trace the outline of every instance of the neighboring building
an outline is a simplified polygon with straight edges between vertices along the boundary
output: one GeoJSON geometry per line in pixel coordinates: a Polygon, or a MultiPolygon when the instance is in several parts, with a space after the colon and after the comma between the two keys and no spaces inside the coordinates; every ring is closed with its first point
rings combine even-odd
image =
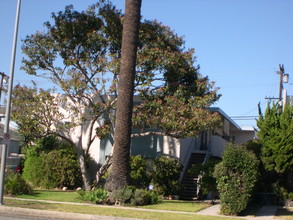
{"type": "MultiPolygon", "coordinates": [[[[10,138],[8,150],[7,155],[6,164],[6,168],[12,169],[13,170],[17,172],[20,172],[21,170],[21,162],[22,154],[21,156],[22,139],[16,129],[10,128],[9,130],[10,138]]],[[[1,162],[2,153],[3,139],[4,129],[4,125],[2,124],[0,124],[0,160],[1,162]]]]}
{"type": "Polygon", "coordinates": [[[180,140],[180,155],[179,159],[184,166],[184,169],[181,175],[182,190],[180,194],[181,199],[189,200],[193,200],[197,198],[199,190],[199,188],[196,188],[197,182],[199,177],[188,173],[188,169],[194,164],[201,164],[208,161],[210,157],[214,157],[221,158],[223,152],[226,145],[230,142],[237,144],[242,144],[246,142],[257,138],[257,134],[256,129],[252,128],[242,128],[238,125],[224,112],[219,108],[211,108],[211,112],[218,112],[222,118],[222,125],[220,128],[203,132],[197,137],[193,138],[188,138],[180,140]]]}
{"type": "MultiPolygon", "coordinates": [[[[20,135],[19,134],[16,129],[12,128],[9,129],[10,139],[8,151],[8,156],[13,155],[17,155],[21,153],[22,139],[20,135]]],[[[0,124],[0,153],[1,151],[2,152],[3,137],[4,131],[4,124],[0,124]]],[[[1,152],[0,154],[0,158],[1,156],[1,152]]]]}

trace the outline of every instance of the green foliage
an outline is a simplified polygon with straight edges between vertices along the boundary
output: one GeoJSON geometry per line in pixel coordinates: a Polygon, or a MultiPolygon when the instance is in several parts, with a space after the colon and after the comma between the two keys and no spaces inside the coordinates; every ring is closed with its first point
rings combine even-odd
{"type": "Polygon", "coordinates": [[[293,201],[293,192],[289,192],[291,193],[288,193],[288,198],[289,200],[293,201]]]}
{"type": "Polygon", "coordinates": [[[251,151],[255,154],[259,161],[259,165],[258,169],[260,174],[258,180],[256,184],[256,190],[259,192],[273,192],[274,187],[273,186],[278,180],[279,182],[280,175],[277,174],[274,170],[270,170],[270,171],[266,169],[264,163],[263,163],[261,154],[263,146],[261,142],[258,140],[253,140],[244,144],[244,145],[247,149],[251,151]]]}
{"type": "Polygon", "coordinates": [[[111,192],[109,196],[109,200],[112,202],[115,202],[115,204],[122,204],[130,203],[136,189],[136,188],[131,186],[127,186],[122,189],[118,189],[111,192]]]}
{"type": "Polygon", "coordinates": [[[88,191],[82,191],[84,190],[77,191],[79,195],[80,195],[83,200],[93,202],[91,203],[98,204],[103,204],[107,203],[108,199],[108,191],[103,188],[98,188],[88,191]]]}
{"type": "MultiPolygon", "coordinates": [[[[130,173],[131,181],[130,179],[131,184],[138,188],[142,189],[146,189],[151,183],[154,187],[153,191],[161,195],[178,195],[180,188],[179,180],[180,176],[180,172],[183,167],[178,160],[162,156],[158,158],[151,160],[149,166],[147,160],[139,155],[136,156],[132,156],[130,162],[130,166],[131,170],[130,173]]],[[[143,190],[138,192],[142,193],[143,190]]]]}
{"type": "Polygon", "coordinates": [[[138,189],[132,186],[128,186],[122,189],[116,190],[110,193],[109,198],[110,201],[115,202],[115,204],[122,204],[122,205],[126,204],[130,204],[136,206],[138,206],[156,204],[160,201],[160,194],[154,191],[152,191],[144,189],[138,189]]]}
{"type": "Polygon", "coordinates": [[[12,119],[17,123],[20,129],[18,130],[23,137],[26,144],[39,138],[47,134],[48,129],[52,124],[51,118],[53,118],[57,121],[61,121],[64,117],[59,111],[58,103],[51,94],[52,90],[46,90],[34,88],[30,88],[26,86],[17,85],[13,91],[13,97],[12,101],[13,107],[11,114],[12,119]]]}
{"type": "Polygon", "coordinates": [[[40,186],[44,185],[43,182],[43,176],[45,172],[45,170],[43,166],[44,162],[42,155],[38,155],[35,153],[31,152],[31,154],[26,154],[24,163],[23,174],[24,179],[31,183],[35,186],[40,186]]]}
{"type": "Polygon", "coordinates": [[[33,189],[32,188],[24,179],[19,173],[12,172],[8,172],[5,177],[4,192],[4,194],[16,196],[15,195],[29,194],[29,195],[34,193],[33,189]]]}
{"type": "MultiPolygon", "coordinates": [[[[45,22],[46,30],[29,35],[23,40],[22,51],[25,56],[22,61],[24,70],[29,74],[45,77],[69,97],[76,97],[70,101],[83,106],[79,108],[69,104],[63,105],[66,110],[71,112],[85,110],[80,115],[87,120],[94,120],[103,114],[106,115],[107,120],[111,118],[116,103],[112,100],[107,100],[101,95],[116,95],[121,62],[122,28],[123,13],[108,1],[99,0],[98,3],[81,12],[74,10],[73,6],[67,6],[64,11],[52,13],[52,22],[45,22]],[[100,104],[96,102],[97,97],[101,100],[100,104]]],[[[176,34],[167,26],[157,21],[142,20],[140,25],[135,82],[135,91],[143,100],[143,104],[135,106],[133,121],[137,124],[144,122],[150,126],[154,126],[168,135],[179,137],[193,136],[205,129],[219,125],[220,117],[212,113],[206,108],[219,99],[219,96],[213,82],[209,82],[208,77],[203,77],[199,72],[199,67],[196,63],[194,49],[186,49],[184,39],[176,34]]],[[[93,128],[99,137],[105,137],[113,128],[113,122],[93,128]]],[[[27,126],[23,121],[21,112],[17,111],[18,115],[16,122],[22,125],[24,129],[32,124],[31,117],[27,126]]],[[[47,117],[47,122],[53,123],[57,129],[63,122],[59,120],[53,120],[47,117]]],[[[25,95],[18,92],[15,96],[16,104],[24,107],[23,102],[18,104],[16,100],[26,100],[18,97],[25,95]]],[[[67,122],[72,126],[78,126],[73,122],[67,122]]],[[[35,123],[35,125],[47,125],[43,123],[35,123]]],[[[32,115],[32,111],[28,111],[28,115],[32,115]]],[[[44,116],[36,120],[44,120],[44,116]]],[[[46,126],[49,131],[52,126],[46,126]]],[[[40,101],[38,105],[43,105],[40,101]]]]}
{"type": "Polygon", "coordinates": [[[155,191],[156,191],[160,194],[165,195],[176,195],[179,193],[180,187],[179,179],[180,177],[180,173],[183,167],[179,162],[178,160],[162,156],[151,161],[151,176],[152,180],[151,181],[155,191]]]}
{"type": "Polygon", "coordinates": [[[277,104],[271,104],[273,105],[268,105],[264,115],[260,115],[257,124],[260,130],[258,134],[261,144],[263,145],[261,154],[261,158],[264,165],[267,170],[271,171],[275,171],[280,174],[284,173],[288,173],[293,171],[293,113],[293,107],[289,104],[286,105],[284,110],[281,110],[277,104]]]}
{"type": "MultiPolygon", "coordinates": [[[[291,188],[291,191],[289,186],[289,190],[288,187],[284,187],[284,183],[280,182],[282,181],[278,181],[274,183],[273,184],[273,191],[277,196],[279,200],[280,204],[284,204],[284,201],[290,199],[288,200],[293,200],[293,193],[291,188]]],[[[292,188],[292,184],[291,186],[292,188]]]]}
{"type": "Polygon", "coordinates": [[[157,204],[160,200],[160,195],[156,192],[143,189],[136,189],[131,200],[131,205],[137,206],[150,205],[157,204]]]}
{"type": "Polygon", "coordinates": [[[207,163],[201,164],[197,164],[192,166],[192,167],[189,171],[189,173],[197,175],[201,175],[201,177],[199,181],[200,188],[202,191],[203,195],[205,195],[209,193],[210,192],[215,193],[217,190],[216,178],[213,175],[216,164],[217,164],[221,161],[220,160],[215,158],[211,158],[207,163]]]}
{"type": "Polygon", "coordinates": [[[31,146],[27,146],[25,150],[25,159],[23,173],[24,178],[35,186],[39,187],[48,188],[64,187],[73,188],[81,185],[81,176],[80,171],[75,152],[71,145],[59,140],[55,137],[50,136],[45,138],[44,138],[37,141],[36,145],[31,146]]]}
{"type": "Polygon", "coordinates": [[[235,146],[231,144],[225,148],[223,155],[222,162],[216,165],[214,175],[217,180],[217,187],[220,194],[221,208],[221,213],[229,215],[236,215],[247,207],[250,198],[252,194],[257,180],[258,172],[257,168],[259,163],[256,157],[253,152],[249,151],[243,146],[235,146]]]}
{"type": "Polygon", "coordinates": [[[137,156],[131,156],[130,159],[130,185],[132,185],[138,188],[147,188],[149,185],[151,180],[150,173],[148,167],[148,163],[146,159],[139,155],[135,155],[137,156]]]}
{"type": "MultiPolygon", "coordinates": [[[[56,134],[72,141],[78,151],[78,143],[85,143],[81,140],[88,140],[87,145],[82,147],[87,152],[96,137],[102,138],[114,131],[115,112],[121,60],[122,23],[124,14],[108,1],[100,0],[96,4],[81,12],[74,10],[73,6],[67,6],[64,11],[53,13],[51,21],[45,23],[45,30],[29,35],[23,40],[22,49],[24,56],[22,69],[29,74],[46,78],[63,94],[55,97],[48,91],[37,90],[37,88],[19,87],[13,96],[14,114],[13,119],[19,127],[20,131],[26,138],[28,142],[45,135],[56,134]],[[88,125],[89,132],[82,134],[78,140],[71,134],[77,130],[82,131],[84,124],[88,125]],[[96,121],[103,116],[106,123],[97,125],[96,121]],[[69,114],[66,118],[61,113],[60,108],[69,114]]],[[[200,74],[193,49],[186,49],[184,39],[176,34],[168,27],[157,21],[142,20],[140,26],[135,79],[135,93],[144,101],[134,107],[133,124],[144,124],[157,128],[156,134],[172,136],[176,138],[192,137],[204,130],[218,126],[221,120],[217,113],[211,113],[207,108],[219,99],[218,90],[208,78],[200,74]]],[[[83,183],[88,189],[90,180],[82,159],[85,155],[79,155],[83,172],[83,183]]],[[[141,130],[141,133],[149,131],[141,130]]]]}

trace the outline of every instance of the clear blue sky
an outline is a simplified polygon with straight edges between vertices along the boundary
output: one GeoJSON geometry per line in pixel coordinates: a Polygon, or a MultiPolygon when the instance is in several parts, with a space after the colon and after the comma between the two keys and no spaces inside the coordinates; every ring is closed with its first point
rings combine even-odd
{"type": "MultiPolygon", "coordinates": [[[[278,97],[279,77],[276,73],[279,64],[284,64],[286,73],[290,75],[290,82],[284,85],[290,95],[293,95],[293,12],[293,0],[287,0],[180,0],[142,0],[142,13],[143,19],[156,19],[169,26],[179,35],[185,36],[186,48],[195,48],[198,63],[201,67],[201,74],[208,75],[211,80],[216,82],[216,86],[220,87],[221,99],[215,105],[219,107],[230,116],[254,116],[258,114],[257,107],[258,101],[265,109],[267,101],[264,97],[278,97]]],[[[66,5],[71,4],[78,10],[85,10],[87,6],[93,4],[95,0],[22,0],[19,34],[15,72],[15,83],[28,84],[32,78],[20,69],[22,56],[20,39],[24,39],[26,35],[34,33],[38,30],[43,30],[43,23],[50,19],[51,12],[63,10],[66,5]]],[[[17,0],[1,0],[0,5],[0,71],[9,74],[11,50],[17,0]]],[[[256,125],[254,120],[240,121],[236,120],[239,125],[256,125]]],[[[119,9],[124,9],[124,0],[112,0],[119,9]]],[[[48,87],[47,83],[38,78],[33,79],[38,82],[40,87],[48,87]]]]}

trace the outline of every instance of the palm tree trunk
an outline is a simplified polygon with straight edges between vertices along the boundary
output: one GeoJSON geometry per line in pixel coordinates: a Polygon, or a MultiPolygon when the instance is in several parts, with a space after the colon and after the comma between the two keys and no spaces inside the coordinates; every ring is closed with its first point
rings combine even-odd
{"type": "Polygon", "coordinates": [[[117,108],[115,125],[113,158],[111,170],[107,181],[106,188],[111,191],[125,187],[129,182],[129,160],[130,152],[132,116],[134,86],[134,84],[136,61],[140,16],[141,0],[126,0],[125,7],[125,15],[123,21],[122,50],[121,65],[118,88],[117,108]]]}

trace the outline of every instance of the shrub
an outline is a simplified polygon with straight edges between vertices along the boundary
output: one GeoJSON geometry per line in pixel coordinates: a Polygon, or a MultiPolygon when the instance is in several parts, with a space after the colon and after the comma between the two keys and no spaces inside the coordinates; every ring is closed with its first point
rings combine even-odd
{"type": "Polygon", "coordinates": [[[160,195],[156,192],[144,189],[137,189],[133,186],[127,186],[125,188],[111,192],[109,196],[109,200],[116,204],[120,204],[124,205],[125,204],[129,204],[137,206],[147,205],[156,204],[160,201],[160,195]]]}
{"type": "Polygon", "coordinates": [[[149,186],[151,179],[150,174],[147,168],[147,160],[142,157],[143,156],[138,155],[136,156],[131,156],[130,161],[130,185],[132,185],[138,188],[146,188],[149,186]]]}
{"type": "Polygon", "coordinates": [[[157,192],[141,189],[136,189],[131,200],[131,205],[137,206],[148,205],[157,204],[160,200],[160,196],[157,192]]]}
{"type": "Polygon", "coordinates": [[[217,187],[220,194],[221,210],[222,214],[232,215],[236,215],[247,207],[248,203],[253,191],[255,184],[257,180],[258,172],[258,161],[255,155],[244,147],[236,146],[231,144],[227,146],[223,154],[222,162],[216,165],[214,175],[217,180],[217,187]]]}
{"type": "Polygon", "coordinates": [[[11,195],[17,195],[28,194],[32,194],[34,193],[32,188],[24,179],[19,173],[16,173],[11,171],[6,174],[4,188],[4,194],[11,195]]]}
{"type": "Polygon", "coordinates": [[[41,186],[42,184],[43,179],[42,178],[45,171],[43,164],[44,163],[43,159],[44,158],[39,155],[37,155],[33,152],[26,154],[25,159],[23,171],[23,176],[25,180],[31,183],[35,186],[41,186]]]}
{"type": "Polygon", "coordinates": [[[180,187],[179,181],[180,175],[180,173],[183,167],[179,162],[178,160],[161,156],[161,157],[154,159],[151,164],[151,174],[152,184],[154,185],[154,189],[160,194],[165,195],[175,195],[179,193],[180,187]]]}
{"type": "Polygon", "coordinates": [[[293,201],[293,192],[289,192],[291,193],[288,193],[288,198],[289,200],[293,201]]]}
{"type": "Polygon", "coordinates": [[[46,155],[43,154],[44,160],[44,165],[43,165],[45,169],[47,182],[46,183],[47,187],[51,188],[62,187],[75,188],[73,187],[81,185],[80,176],[80,170],[78,165],[77,158],[73,150],[69,149],[61,149],[59,150],[52,150],[46,155]]]}
{"type": "Polygon", "coordinates": [[[50,136],[39,140],[35,145],[31,146],[27,146],[25,150],[25,159],[23,173],[24,178],[35,186],[45,188],[67,187],[71,189],[81,185],[81,173],[76,154],[74,150],[71,145],[54,137],[50,136]]]}
{"type": "Polygon", "coordinates": [[[129,186],[126,187],[122,189],[119,189],[115,190],[109,194],[109,200],[114,203],[119,205],[122,204],[122,205],[126,203],[130,203],[130,202],[133,197],[134,191],[136,190],[135,187],[129,186]]]}
{"type": "Polygon", "coordinates": [[[108,193],[106,189],[102,188],[97,188],[90,191],[82,191],[84,190],[77,191],[79,195],[80,195],[83,200],[93,202],[91,203],[98,204],[103,204],[107,202],[108,198],[108,193]]]}

